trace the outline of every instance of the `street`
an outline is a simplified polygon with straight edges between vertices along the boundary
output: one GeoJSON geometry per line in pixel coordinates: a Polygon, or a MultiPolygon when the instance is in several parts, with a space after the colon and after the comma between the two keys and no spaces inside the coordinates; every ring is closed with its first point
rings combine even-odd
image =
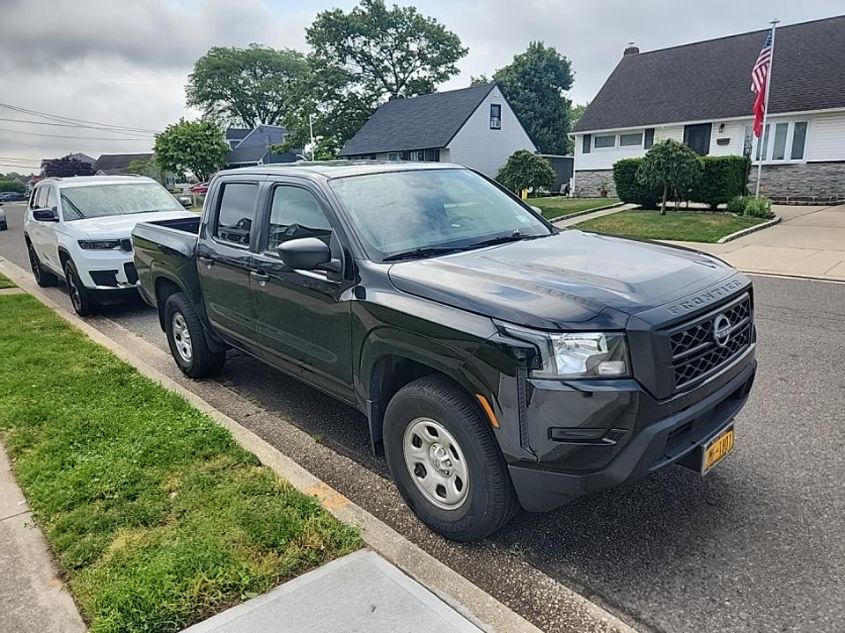
{"type": "MultiPolygon", "coordinates": [[[[754,276],[760,370],[749,403],[737,419],[735,452],[705,478],[675,466],[634,484],[587,496],[553,513],[542,515],[521,513],[503,530],[485,543],[460,545],[436,537],[415,520],[389,482],[384,461],[371,456],[364,417],[346,406],[237,352],[232,354],[218,382],[186,383],[206,395],[223,386],[240,395],[244,402],[232,400],[221,392],[214,404],[450,566],[548,632],[574,629],[554,607],[555,587],[538,582],[546,576],[600,604],[641,631],[679,632],[842,631],[845,627],[845,429],[845,380],[838,365],[845,350],[845,284],[754,276]],[[283,418],[315,438],[325,450],[318,454],[297,454],[287,437],[273,428],[272,416],[283,418]],[[251,403],[262,415],[244,414],[243,402],[251,403]]],[[[168,348],[154,312],[138,301],[132,305],[112,307],[89,322],[109,334],[117,323],[165,352],[168,348]]],[[[0,233],[0,256],[28,270],[22,230],[23,203],[4,205],[10,229],[0,233]]],[[[71,311],[64,288],[48,289],[53,300],[71,311]]]]}

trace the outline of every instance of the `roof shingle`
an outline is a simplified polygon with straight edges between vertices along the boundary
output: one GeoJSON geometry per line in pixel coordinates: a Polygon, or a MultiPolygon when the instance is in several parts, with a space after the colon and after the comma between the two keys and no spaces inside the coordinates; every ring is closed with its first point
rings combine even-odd
{"type": "Polygon", "coordinates": [[[338,155],[349,156],[386,152],[441,148],[447,145],[496,84],[488,83],[467,88],[389,101],[380,106],[353,138],[349,140],[338,155]]]}
{"type": "MultiPolygon", "coordinates": [[[[752,115],[751,70],[767,35],[765,29],[757,31],[648,52],[624,56],[574,128],[575,132],[610,129],[688,121],[711,120],[752,115]]],[[[776,33],[769,113],[809,111],[845,107],[845,15],[780,27],[776,33]]]]}

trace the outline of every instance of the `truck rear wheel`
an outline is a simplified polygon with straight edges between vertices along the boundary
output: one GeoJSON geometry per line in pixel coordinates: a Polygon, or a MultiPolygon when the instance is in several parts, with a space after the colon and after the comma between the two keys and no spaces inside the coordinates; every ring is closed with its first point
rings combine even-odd
{"type": "Polygon", "coordinates": [[[385,416],[384,441],[388,467],[403,499],[424,523],[443,536],[456,541],[469,541],[483,539],[504,526],[518,510],[518,501],[504,460],[487,422],[477,404],[457,386],[443,376],[425,376],[410,383],[397,392],[388,404],[385,416]]]}
{"type": "Polygon", "coordinates": [[[183,373],[191,378],[202,378],[214,375],[221,370],[225,362],[225,351],[219,352],[211,350],[206,340],[202,324],[191,304],[183,293],[174,293],[167,298],[164,311],[166,334],[172,356],[183,373]]]}

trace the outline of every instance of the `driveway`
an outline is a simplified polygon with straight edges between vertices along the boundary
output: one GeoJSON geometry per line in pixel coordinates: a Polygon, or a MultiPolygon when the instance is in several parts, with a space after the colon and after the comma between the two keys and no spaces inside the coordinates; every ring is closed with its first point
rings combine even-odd
{"type": "Polygon", "coordinates": [[[809,277],[840,281],[845,281],[845,205],[830,207],[780,206],[776,205],[773,211],[784,220],[777,225],[724,244],[711,244],[676,242],[686,246],[718,255],[736,267],[746,272],[809,277]]]}
{"type": "MultiPolygon", "coordinates": [[[[560,633],[584,631],[558,600],[564,584],[605,606],[644,633],[805,633],[842,633],[845,620],[845,450],[845,424],[845,380],[837,369],[838,351],[845,349],[845,285],[801,280],[754,277],[761,368],[748,405],[737,418],[737,446],[733,455],[705,478],[680,468],[667,469],[636,483],[590,495],[547,515],[520,513],[508,527],[481,544],[455,544],[433,535],[413,518],[386,477],[385,463],[369,453],[366,420],[354,410],[241,354],[233,353],[219,379],[206,381],[176,380],[255,432],[432,554],[546,631],[560,633]],[[300,447],[278,422],[281,417],[318,440],[316,448],[300,447]]],[[[144,358],[163,372],[175,372],[154,312],[139,304],[112,309],[88,323],[112,337],[137,335],[158,349],[144,358]]],[[[10,231],[0,233],[0,255],[22,267],[28,266],[21,230],[22,207],[8,206],[10,231]]],[[[70,304],[62,289],[53,288],[49,295],[70,311],[70,304]]]]}

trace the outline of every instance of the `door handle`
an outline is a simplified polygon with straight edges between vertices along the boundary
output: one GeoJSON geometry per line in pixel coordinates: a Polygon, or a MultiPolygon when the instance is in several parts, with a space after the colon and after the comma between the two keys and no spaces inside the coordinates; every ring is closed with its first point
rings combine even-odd
{"type": "Polygon", "coordinates": [[[198,260],[209,269],[213,266],[214,262],[214,259],[204,256],[198,256],[198,260]]]}
{"type": "Polygon", "coordinates": [[[269,275],[265,272],[261,271],[250,271],[250,277],[256,281],[260,287],[265,287],[269,279],[269,275]]]}

